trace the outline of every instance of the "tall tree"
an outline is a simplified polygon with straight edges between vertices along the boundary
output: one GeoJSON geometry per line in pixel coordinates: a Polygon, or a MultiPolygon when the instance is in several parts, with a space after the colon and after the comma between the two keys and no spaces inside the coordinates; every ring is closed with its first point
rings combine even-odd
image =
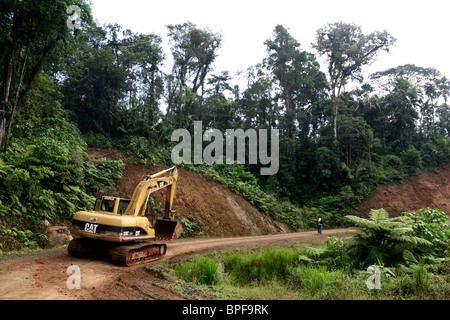
{"type": "Polygon", "coordinates": [[[161,44],[161,37],[154,34],[136,34],[117,25],[109,25],[104,27],[94,26],[84,31],[76,49],[71,56],[65,60],[67,66],[63,78],[64,107],[71,111],[72,116],[82,131],[92,131],[111,135],[134,134],[144,135],[148,138],[149,148],[155,137],[155,127],[159,119],[159,102],[163,89],[163,75],[161,68],[164,56],[161,44]]]}
{"type": "Polygon", "coordinates": [[[267,68],[272,72],[279,89],[278,97],[283,101],[284,109],[284,129],[287,137],[291,138],[296,131],[295,124],[295,120],[303,119],[302,114],[305,108],[309,107],[320,94],[326,86],[326,81],[325,76],[320,70],[320,68],[313,54],[300,50],[300,43],[296,41],[282,25],[277,25],[273,32],[273,38],[266,40],[265,44],[267,48],[268,56],[266,60],[267,68]]]}
{"type": "Polygon", "coordinates": [[[119,49],[120,45],[113,35],[120,31],[118,26],[111,25],[104,28],[97,26],[93,26],[83,31],[76,48],[70,56],[66,57],[65,62],[67,66],[64,72],[62,90],[64,95],[63,106],[70,111],[72,119],[76,122],[80,130],[111,134],[117,126],[117,119],[121,106],[120,102],[125,98],[127,91],[127,80],[130,72],[122,61],[122,53],[119,49]]]}
{"type": "Polygon", "coordinates": [[[222,36],[207,29],[204,30],[200,29],[194,24],[190,22],[183,23],[185,24],[171,25],[167,26],[168,30],[169,42],[174,61],[169,86],[168,112],[176,111],[178,118],[175,122],[177,126],[185,126],[187,119],[195,113],[194,104],[197,98],[202,97],[205,90],[206,79],[212,68],[214,61],[217,56],[217,50],[221,47],[222,36]]]}
{"type": "Polygon", "coordinates": [[[240,126],[247,128],[265,128],[265,129],[278,127],[277,123],[280,117],[280,112],[279,107],[275,100],[273,86],[274,86],[271,74],[260,64],[259,65],[248,67],[246,74],[248,88],[237,98],[237,114],[240,120],[240,126]]]}
{"type": "Polygon", "coordinates": [[[161,37],[154,34],[144,35],[146,34],[137,34],[132,36],[126,41],[124,49],[124,60],[126,60],[131,74],[128,81],[128,87],[130,91],[137,92],[141,99],[144,110],[144,115],[146,119],[145,123],[145,133],[147,137],[150,150],[156,137],[156,125],[158,121],[159,107],[159,101],[162,95],[164,88],[162,66],[165,56],[161,45],[162,41],[161,37]]]}
{"type": "Polygon", "coordinates": [[[337,119],[340,94],[343,86],[351,80],[362,82],[362,67],[371,63],[380,51],[388,51],[391,46],[395,44],[396,40],[386,31],[381,32],[377,31],[366,35],[362,32],[361,27],[351,23],[338,22],[328,24],[316,32],[316,42],[312,44],[320,55],[326,55],[328,62],[328,74],[330,79],[331,91],[333,120],[334,138],[337,139],[337,119]]]}
{"type": "Polygon", "coordinates": [[[375,89],[382,94],[389,94],[398,89],[399,81],[407,82],[415,91],[418,97],[414,106],[418,115],[418,123],[419,129],[425,137],[431,136],[438,131],[436,124],[440,121],[437,111],[441,104],[446,105],[450,90],[450,81],[437,70],[433,68],[425,68],[416,66],[412,64],[403,65],[383,71],[377,72],[369,76],[375,89]]]}
{"type": "Polygon", "coordinates": [[[82,0],[65,0],[47,1],[31,0],[27,1],[9,0],[3,1],[0,11],[0,79],[0,150],[5,150],[8,145],[10,131],[16,113],[41,71],[44,65],[49,59],[57,57],[65,48],[64,44],[68,42],[71,37],[72,31],[68,26],[68,15],[67,10],[70,5],[76,5],[80,8],[82,24],[90,21],[90,7],[82,0]]]}

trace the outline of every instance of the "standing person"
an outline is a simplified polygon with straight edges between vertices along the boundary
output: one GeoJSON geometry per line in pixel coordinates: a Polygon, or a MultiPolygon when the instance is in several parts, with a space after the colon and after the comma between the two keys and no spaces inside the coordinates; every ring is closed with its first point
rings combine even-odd
{"type": "Polygon", "coordinates": [[[318,233],[321,234],[322,234],[323,220],[322,221],[321,217],[319,217],[318,222],[318,233]]]}

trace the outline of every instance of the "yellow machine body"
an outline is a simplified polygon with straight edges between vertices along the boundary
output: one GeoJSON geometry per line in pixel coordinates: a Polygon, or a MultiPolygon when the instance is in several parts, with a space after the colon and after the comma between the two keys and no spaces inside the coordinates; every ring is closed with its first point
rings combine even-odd
{"type": "Polygon", "coordinates": [[[150,176],[146,175],[138,185],[135,190],[131,199],[126,199],[117,197],[105,196],[97,200],[93,211],[80,211],[75,214],[73,218],[71,233],[77,236],[113,242],[122,242],[142,240],[158,237],[158,238],[171,239],[178,238],[181,232],[181,225],[178,221],[174,219],[175,213],[172,207],[174,202],[178,177],[178,173],[177,168],[173,167],[150,176]],[[151,226],[149,221],[145,214],[147,210],[150,194],[164,188],[168,189],[166,191],[165,216],[156,220],[155,226],[151,226]],[[154,231],[163,230],[160,234],[154,231]]]}
{"type": "Polygon", "coordinates": [[[73,235],[90,238],[114,242],[119,242],[143,240],[155,237],[155,230],[151,226],[147,217],[126,215],[118,213],[119,205],[123,206],[124,204],[129,203],[130,199],[125,199],[106,196],[96,200],[99,207],[106,202],[109,204],[114,203],[112,212],[106,210],[82,211],[77,212],[74,217],[71,232],[73,235]]]}

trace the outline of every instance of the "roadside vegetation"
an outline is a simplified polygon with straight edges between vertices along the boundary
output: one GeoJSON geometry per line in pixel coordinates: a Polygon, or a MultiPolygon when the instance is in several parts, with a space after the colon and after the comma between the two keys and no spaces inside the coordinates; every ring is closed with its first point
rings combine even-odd
{"type": "Polygon", "coordinates": [[[170,264],[166,262],[166,272],[176,280],[171,289],[183,291],[189,284],[191,293],[201,294],[212,299],[319,299],[342,300],[362,300],[421,299],[446,300],[450,298],[450,230],[448,216],[439,210],[428,209],[409,212],[398,218],[389,218],[387,212],[381,209],[372,211],[368,220],[347,215],[347,220],[360,230],[358,234],[350,238],[344,238],[339,235],[327,238],[322,246],[314,247],[300,246],[296,248],[268,247],[261,249],[246,249],[232,250],[193,258],[189,261],[170,264]]]}

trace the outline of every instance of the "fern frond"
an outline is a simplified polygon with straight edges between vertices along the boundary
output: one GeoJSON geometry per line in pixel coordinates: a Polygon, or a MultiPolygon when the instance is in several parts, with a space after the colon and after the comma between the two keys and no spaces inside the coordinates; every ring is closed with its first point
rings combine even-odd
{"type": "Polygon", "coordinates": [[[417,245],[421,245],[432,246],[433,244],[429,241],[423,238],[415,236],[409,236],[411,237],[414,244],[417,245]]]}
{"type": "Polygon", "coordinates": [[[408,266],[414,264],[414,265],[418,264],[418,262],[415,258],[413,254],[408,250],[404,250],[402,254],[403,258],[408,266]]]}
{"type": "Polygon", "coordinates": [[[310,257],[316,258],[320,258],[322,255],[326,253],[326,248],[324,247],[308,247],[307,250],[307,255],[310,257]]]}
{"type": "Polygon", "coordinates": [[[298,258],[298,261],[301,263],[310,264],[314,262],[314,260],[304,255],[300,255],[298,258]]]}
{"type": "Polygon", "coordinates": [[[429,246],[433,244],[429,241],[425,239],[418,237],[414,236],[402,235],[392,235],[391,240],[395,240],[396,242],[409,243],[413,244],[414,245],[424,245],[429,246]]]}
{"type": "Polygon", "coordinates": [[[382,208],[378,209],[371,209],[369,216],[371,220],[377,222],[381,221],[386,220],[389,218],[389,215],[387,211],[382,208]]]}
{"type": "Polygon", "coordinates": [[[370,220],[365,219],[360,217],[349,215],[348,215],[344,217],[346,219],[350,222],[354,224],[355,226],[363,228],[367,228],[369,229],[374,227],[374,222],[370,220]]]}
{"type": "Polygon", "coordinates": [[[398,235],[398,236],[407,234],[408,233],[413,231],[413,229],[409,227],[398,227],[394,229],[392,229],[392,234],[394,235],[398,235]]]}

